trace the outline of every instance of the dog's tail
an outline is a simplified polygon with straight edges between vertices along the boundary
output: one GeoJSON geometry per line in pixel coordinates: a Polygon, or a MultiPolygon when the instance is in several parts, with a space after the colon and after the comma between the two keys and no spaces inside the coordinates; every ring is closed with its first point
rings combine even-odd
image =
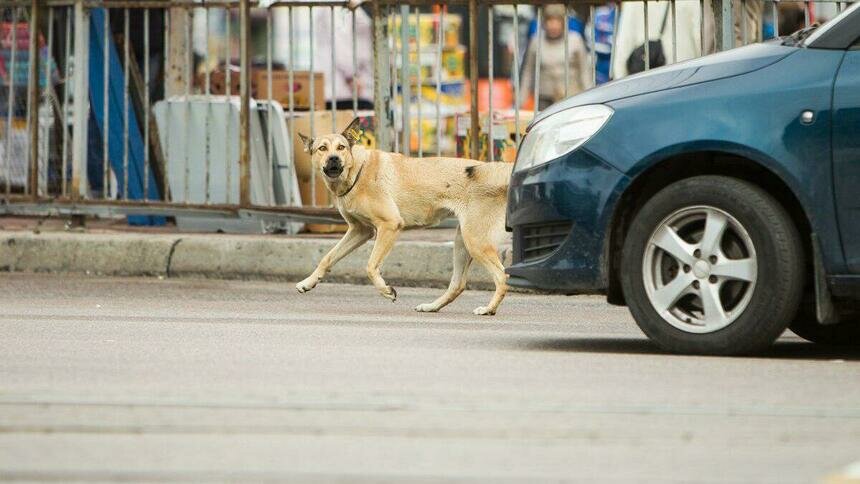
{"type": "Polygon", "coordinates": [[[479,163],[465,168],[465,174],[471,185],[483,196],[506,196],[514,163],[500,162],[488,162],[486,163],[479,163]]]}

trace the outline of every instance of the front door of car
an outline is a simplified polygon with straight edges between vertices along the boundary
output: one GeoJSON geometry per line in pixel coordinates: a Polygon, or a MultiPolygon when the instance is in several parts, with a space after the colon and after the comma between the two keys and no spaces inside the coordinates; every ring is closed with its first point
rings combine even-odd
{"type": "Polygon", "coordinates": [[[846,52],[834,83],[833,110],[833,162],[837,211],[842,243],[845,254],[848,269],[851,273],[860,274],[860,38],[853,48],[846,52]]]}

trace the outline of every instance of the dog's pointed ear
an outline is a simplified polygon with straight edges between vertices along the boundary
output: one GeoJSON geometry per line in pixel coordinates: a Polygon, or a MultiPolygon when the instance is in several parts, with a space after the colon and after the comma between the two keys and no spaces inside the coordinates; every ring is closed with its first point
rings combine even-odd
{"type": "Polygon", "coordinates": [[[357,116],[346,128],[342,133],[342,135],[348,142],[351,147],[355,145],[360,139],[362,134],[360,127],[360,120],[357,116]]]}
{"type": "Polygon", "coordinates": [[[314,141],[314,139],[307,136],[301,133],[297,133],[303,143],[304,151],[308,153],[312,153],[312,148],[314,141]]]}

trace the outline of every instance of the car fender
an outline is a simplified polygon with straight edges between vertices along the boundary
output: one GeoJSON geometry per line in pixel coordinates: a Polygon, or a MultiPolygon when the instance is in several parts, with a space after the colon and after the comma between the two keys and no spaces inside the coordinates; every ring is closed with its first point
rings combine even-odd
{"type": "MultiPolygon", "coordinates": [[[[619,181],[608,204],[613,213],[608,219],[607,229],[611,233],[620,219],[619,211],[626,208],[620,201],[628,196],[628,191],[640,186],[645,178],[649,177],[662,167],[672,162],[674,170],[683,165],[681,160],[699,158],[706,154],[710,161],[691,167],[688,173],[678,178],[709,173],[717,173],[733,175],[732,166],[737,166],[737,160],[742,160],[746,168],[759,168],[765,170],[783,183],[799,205],[814,234],[838,234],[833,211],[823,213],[810,208],[818,204],[832,204],[832,193],[829,189],[823,194],[815,190],[811,191],[804,188],[811,180],[799,178],[797,173],[786,169],[786,165],[754,147],[725,140],[705,139],[707,140],[693,140],[666,146],[647,155],[627,171],[628,176],[619,181]],[[810,193],[817,194],[817,199],[811,199],[810,193]],[[725,163],[721,165],[721,154],[725,163]]],[[[839,238],[834,236],[820,242],[824,267],[828,273],[840,273],[844,267],[844,257],[839,238]]],[[[611,248],[607,239],[607,257],[611,248]]],[[[829,186],[826,180],[822,185],[829,186]]]]}

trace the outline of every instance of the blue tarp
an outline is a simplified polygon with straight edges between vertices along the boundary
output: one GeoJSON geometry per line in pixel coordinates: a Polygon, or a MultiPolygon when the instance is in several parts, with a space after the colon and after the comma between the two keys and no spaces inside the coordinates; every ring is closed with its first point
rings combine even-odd
{"type": "MultiPolygon", "coordinates": [[[[109,118],[108,153],[109,162],[117,181],[119,195],[124,198],[124,169],[123,165],[124,153],[123,138],[124,114],[124,73],[117,49],[113,41],[108,42],[108,52],[104,53],[105,35],[112,35],[104,30],[105,8],[91,9],[90,34],[89,79],[91,110],[98,132],[93,134],[92,139],[104,139],[105,134],[104,87],[104,59],[107,54],[109,71],[108,84],[108,114],[109,118]]],[[[133,103],[129,98],[128,132],[128,200],[143,200],[144,154],[144,143],[133,103]]],[[[133,225],[163,225],[166,218],[159,216],[128,216],[128,222],[133,225]]],[[[98,150],[90,150],[89,165],[96,164],[97,167],[89,166],[88,172],[92,174],[101,173],[102,159],[101,152],[100,145],[98,150]]],[[[148,170],[148,198],[152,200],[161,199],[153,172],[148,170]]],[[[101,186],[101,176],[97,175],[98,181],[94,180],[96,186],[101,186]]]]}

